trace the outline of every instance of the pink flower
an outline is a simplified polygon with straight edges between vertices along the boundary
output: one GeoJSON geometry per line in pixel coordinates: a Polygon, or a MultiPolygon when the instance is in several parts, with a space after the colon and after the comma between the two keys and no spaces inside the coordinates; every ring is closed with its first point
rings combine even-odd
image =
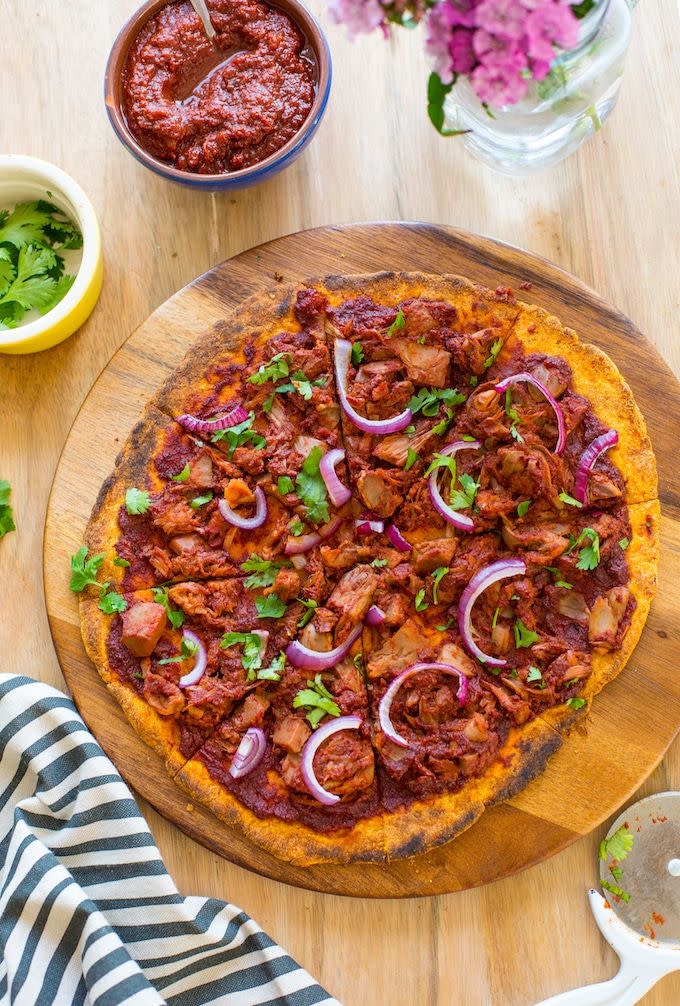
{"type": "Polygon", "coordinates": [[[332,19],[337,23],[343,23],[347,25],[350,38],[362,33],[369,33],[385,23],[385,10],[378,0],[329,0],[329,12],[332,19]]]}
{"type": "Polygon", "coordinates": [[[434,71],[438,74],[443,83],[447,84],[452,81],[454,73],[453,58],[449,44],[452,25],[450,13],[450,6],[447,1],[443,0],[430,9],[426,21],[426,32],[425,51],[432,62],[434,71]]]}
{"type": "Polygon", "coordinates": [[[467,74],[471,72],[478,63],[473,47],[473,31],[465,28],[455,28],[451,35],[449,49],[451,57],[451,61],[454,72],[461,74],[467,74]]]}
{"type": "Polygon", "coordinates": [[[546,2],[529,13],[526,20],[526,33],[528,45],[528,52],[532,60],[551,62],[554,58],[554,46],[558,45],[566,49],[574,47],[578,40],[578,21],[568,5],[558,2],[546,2]]]}
{"type": "Polygon", "coordinates": [[[451,26],[455,26],[473,28],[476,23],[476,12],[477,0],[442,0],[449,9],[448,12],[449,22],[451,26]]]}
{"type": "Polygon", "coordinates": [[[527,81],[516,72],[509,71],[501,65],[495,66],[479,65],[473,72],[470,79],[473,88],[480,100],[490,105],[498,107],[504,105],[517,103],[527,92],[527,81]]]}
{"type": "Polygon", "coordinates": [[[481,0],[476,9],[476,23],[478,27],[483,29],[490,33],[504,38],[519,39],[523,36],[527,12],[518,0],[481,0]]]}

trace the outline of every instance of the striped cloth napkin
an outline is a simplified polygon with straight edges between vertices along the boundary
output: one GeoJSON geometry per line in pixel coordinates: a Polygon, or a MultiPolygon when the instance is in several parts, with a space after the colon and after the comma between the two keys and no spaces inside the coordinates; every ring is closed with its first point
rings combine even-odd
{"type": "Polygon", "coordinates": [[[199,1006],[203,1004],[291,1006],[340,1006],[240,909],[215,899],[181,896],[165,868],[147,826],[128,788],[83,723],[70,699],[54,689],[19,675],[0,675],[0,1005],[86,1004],[90,1006],[199,1006]]]}

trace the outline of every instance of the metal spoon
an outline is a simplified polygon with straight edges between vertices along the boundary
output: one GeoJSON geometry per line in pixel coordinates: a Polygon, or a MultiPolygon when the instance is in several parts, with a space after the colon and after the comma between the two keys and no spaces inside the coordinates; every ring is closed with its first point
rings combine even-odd
{"type": "Polygon", "coordinates": [[[192,6],[202,21],[206,35],[210,39],[214,38],[217,33],[215,28],[212,23],[209,12],[207,7],[206,0],[191,0],[192,6]]]}

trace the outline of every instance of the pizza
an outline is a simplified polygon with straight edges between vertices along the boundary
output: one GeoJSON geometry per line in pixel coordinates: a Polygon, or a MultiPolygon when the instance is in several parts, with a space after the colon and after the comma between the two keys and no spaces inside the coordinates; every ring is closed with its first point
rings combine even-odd
{"type": "Polygon", "coordinates": [[[389,273],[327,278],[256,295],[196,344],[144,411],[98,496],[76,564],[88,575],[74,574],[86,650],[137,732],[158,752],[175,783],[268,852],[298,865],[386,860],[417,854],[453,838],[495,803],[507,799],[536,777],[605,684],[622,670],[639,638],[655,591],[659,512],[654,454],[630,389],[608,357],[539,308],[519,301],[511,289],[486,290],[456,276],[389,273]]]}

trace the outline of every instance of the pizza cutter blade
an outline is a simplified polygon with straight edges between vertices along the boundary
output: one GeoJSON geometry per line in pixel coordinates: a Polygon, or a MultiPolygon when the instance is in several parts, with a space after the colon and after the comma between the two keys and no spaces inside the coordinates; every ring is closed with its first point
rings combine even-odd
{"type": "Polygon", "coordinates": [[[605,860],[600,859],[600,878],[606,885],[606,900],[597,890],[589,890],[590,906],[599,929],[620,958],[620,969],[616,976],[608,981],[567,992],[544,1001],[537,1006],[634,1006],[663,975],[680,969],[680,792],[666,792],[645,798],[623,811],[609,830],[607,840],[622,829],[633,837],[632,849],[619,860],[613,857],[610,846],[605,860]]]}

